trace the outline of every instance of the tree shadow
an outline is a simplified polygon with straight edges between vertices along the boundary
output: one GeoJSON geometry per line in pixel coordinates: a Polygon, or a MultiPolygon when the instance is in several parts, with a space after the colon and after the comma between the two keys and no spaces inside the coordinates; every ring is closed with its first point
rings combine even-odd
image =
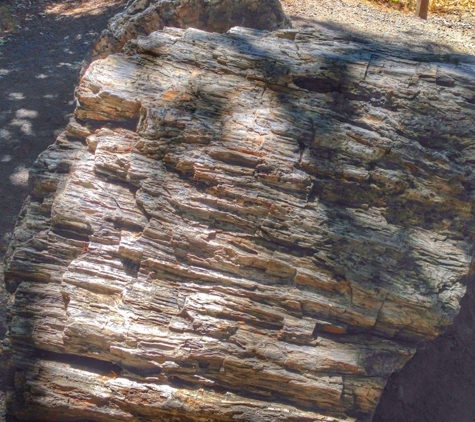
{"type": "MultiPolygon", "coordinates": [[[[469,274],[464,282],[467,286],[467,292],[461,303],[461,310],[451,326],[440,337],[421,346],[415,355],[400,372],[394,373],[389,380],[373,418],[375,422],[406,421],[434,421],[441,422],[449,420],[468,421],[473,419],[474,385],[472,374],[475,359],[471,345],[475,342],[474,317],[475,301],[473,277],[469,274]]],[[[421,44],[408,40],[405,46],[393,45],[365,37],[364,32],[349,32],[342,26],[335,26],[311,20],[304,20],[298,23],[324,31],[336,29],[340,33],[351,35],[354,39],[367,45],[370,50],[378,52],[387,51],[394,57],[419,60],[423,62],[435,62],[459,69],[465,78],[474,80],[473,67],[475,57],[451,54],[451,45],[442,45],[432,42],[421,44]],[[435,51],[439,54],[430,53],[435,51]]],[[[444,125],[450,121],[441,113],[436,127],[430,128],[423,125],[414,134],[412,141],[434,155],[447,154],[450,159],[449,172],[446,176],[453,187],[461,183],[450,176],[450,172],[460,173],[457,164],[466,147],[463,143],[473,138],[474,126],[465,124],[459,138],[450,139],[450,133],[444,134],[444,125]],[[453,146],[458,145],[452,153],[446,153],[447,146],[453,146]]],[[[429,230],[438,230],[438,224],[447,216],[446,211],[437,207],[432,208],[413,203],[410,206],[424,223],[423,227],[429,230]]],[[[386,215],[387,220],[404,225],[408,223],[406,210],[408,204],[404,204],[394,198],[386,215]]],[[[357,188],[352,193],[348,192],[348,199],[359,198],[359,206],[367,202],[364,193],[357,188]]],[[[473,190],[472,186],[465,186],[465,192],[458,197],[462,203],[469,203],[473,190]]],[[[469,246],[474,242],[469,223],[463,228],[462,232],[469,246]]],[[[474,101],[474,97],[466,97],[468,108],[474,101]]],[[[404,262],[410,267],[413,260],[409,255],[404,262]]],[[[430,116],[438,115],[437,110],[432,110],[430,116]]],[[[355,272],[361,272],[362,268],[355,268],[355,272]]],[[[396,196],[399,187],[394,186],[396,196]]]]}

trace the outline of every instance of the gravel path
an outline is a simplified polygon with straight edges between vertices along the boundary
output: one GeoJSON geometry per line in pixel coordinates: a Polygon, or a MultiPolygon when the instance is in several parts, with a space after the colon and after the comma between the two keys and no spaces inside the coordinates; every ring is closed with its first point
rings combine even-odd
{"type": "Polygon", "coordinates": [[[412,14],[389,10],[358,0],[281,0],[282,4],[287,15],[291,18],[294,27],[299,28],[323,26],[351,33],[359,38],[374,40],[388,45],[407,48],[416,52],[451,53],[469,55],[475,55],[475,10],[460,14],[440,15],[430,14],[428,20],[421,19],[412,14]]]}

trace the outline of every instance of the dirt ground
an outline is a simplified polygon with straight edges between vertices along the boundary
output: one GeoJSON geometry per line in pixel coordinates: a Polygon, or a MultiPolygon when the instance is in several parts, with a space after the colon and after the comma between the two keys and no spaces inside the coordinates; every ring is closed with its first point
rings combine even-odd
{"type": "MultiPolygon", "coordinates": [[[[41,151],[54,142],[56,136],[65,126],[74,108],[74,88],[77,83],[80,66],[93,41],[106,26],[108,19],[123,8],[125,0],[0,0],[0,178],[4,181],[0,185],[0,257],[5,253],[16,218],[28,193],[28,169],[41,151]]],[[[456,323],[444,336],[422,348],[402,372],[393,376],[388,384],[374,419],[375,422],[475,422],[475,290],[471,288],[456,323]]],[[[414,16],[386,10],[361,0],[281,0],[285,10],[292,19],[294,26],[333,29],[349,32],[364,40],[373,40],[396,49],[475,55],[475,11],[467,10],[442,16],[430,16],[428,21],[422,21],[414,16]]]]}

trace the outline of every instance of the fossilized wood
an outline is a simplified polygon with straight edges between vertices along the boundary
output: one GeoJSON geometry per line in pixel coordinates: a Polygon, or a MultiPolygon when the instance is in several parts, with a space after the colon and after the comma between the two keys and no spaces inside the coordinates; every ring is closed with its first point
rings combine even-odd
{"type": "Polygon", "coordinates": [[[6,281],[12,296],[8,338],[12,351],[8,412],[20,419],[119,421],[369,421],[388,376],[402,367],[420,342],[435,338],[454,318],[471,272],[473,239],[474,65],[436,56],[395,57],[340,37],[286,30],[271,33],[235,28],[225,35],[195,30],[166,29],[127,43],[124,53],[93,62],[78,87],[75,118],[51,148],[41,155],[31,172],[32,194],[22,213],[7,260],[6,281]]]}
{"type": "Polygon", "coordinates": [[[124,11],[110,20],[108,27],[96,42],[92,50],[88,63],[99,58],[104,58],[112,53],[120,52],[126,42],[141,35],[147,35],[154,31],[168,27],[201,29],[211,32],[223,33],[235,26],[239,26],[262,30],[267,30],[271,31],[291,27],[290,21],[285,15],[279,0],[130,0],[124,11]]]}

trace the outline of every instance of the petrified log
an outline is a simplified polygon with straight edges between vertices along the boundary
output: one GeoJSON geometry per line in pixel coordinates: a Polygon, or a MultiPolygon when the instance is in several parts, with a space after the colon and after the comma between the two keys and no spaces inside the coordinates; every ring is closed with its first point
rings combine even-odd
{"type": "Polygon", "coordinates": [[[123,12],[111,19],[108,25],[108,29],[104,30],[92,49],[91,56],[88,62],[105,57],[112,53],[119,52],[127,41],[136,38],[140,35],[147,35],[154,31],[168,27],[187,28],[191,27],[208,31],[223,33],[235,26],[239,26],[270,31],[291,27],[290,21],[284,13],[279,0],[222,0],[218,1],[202,0],[131,0],[123,12]]]}
{"type": "Polygon", "coordinates": [[[402,367],[420,342],[435,338],[455,317],[471,271],[473,232],[473,162],[475,65],[443,57],[406,54],[404,58],[338,36],[283,30],[271,33],[235,27],[225,35],[194,30],[166,29],[126,43],[124,52],[93,63],[78,86],[75,118],[52,147],[40,156],[30,174],[32,193],[22,213],[7,260],[5,279],[12,296],[8,340],[11,356],[7,402],[9,414],[21,419],[119,421],[369,421],[388,376],[402,367]]]}

